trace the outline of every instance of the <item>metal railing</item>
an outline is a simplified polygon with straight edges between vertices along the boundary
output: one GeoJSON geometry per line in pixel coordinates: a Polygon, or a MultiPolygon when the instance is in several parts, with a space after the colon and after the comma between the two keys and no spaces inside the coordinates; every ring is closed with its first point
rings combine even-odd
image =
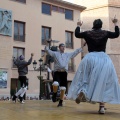
{"type": "Polygon", "coordinates": [[[66,48],[73,48],[73,44],[71,43],[66,43],[66,48]]]}
{"type": "Polygon", "coordinates": [[[25,42],[25,34],[23,35],[19,36],[21,35],[14,35],[14,40],[17,41],[25,42]]]}

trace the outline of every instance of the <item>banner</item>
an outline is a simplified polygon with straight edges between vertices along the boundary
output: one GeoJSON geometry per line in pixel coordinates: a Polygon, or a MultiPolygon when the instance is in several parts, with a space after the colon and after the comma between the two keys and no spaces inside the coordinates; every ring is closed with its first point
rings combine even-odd
{"type": "Polygon", "coordinates": [[[0,70],[0,88],[7,88],[7,73],[8,75],[7,71],[3,70],[0,70]]]}

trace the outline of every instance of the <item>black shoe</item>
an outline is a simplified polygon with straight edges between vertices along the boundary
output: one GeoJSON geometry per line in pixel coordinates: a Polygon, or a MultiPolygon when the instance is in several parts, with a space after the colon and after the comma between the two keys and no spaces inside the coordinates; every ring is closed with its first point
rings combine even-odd
{"type": "Polygon", "coordinates": [[[58,100],[56,99],[57,93],[53,93],[52,100],[54,102],[55,102],[58,100]]]}
{"type": "Polygon", "coordinates": [[[12,99],[12,101],[16,103],[16,98],[18,97],[14,95],[12,99]]]}
{"type": "Polygon", "coordinates": [[[20,96],[19,99],[20,99],[20,103],[24,104],[26,102],[23,101],[23,97],[20,96]]]}
{"type": "Polygon", "coordinates": [[[62,100],[60,100],[58,105],[56,106],[58,107],[62,107],[63,106],[62,102],[64,101],[62,100]]]}

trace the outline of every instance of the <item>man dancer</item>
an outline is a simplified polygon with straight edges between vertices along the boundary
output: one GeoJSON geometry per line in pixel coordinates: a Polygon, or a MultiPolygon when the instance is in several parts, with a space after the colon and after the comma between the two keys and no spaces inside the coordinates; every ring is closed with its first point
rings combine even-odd
{"type": "Polygon", "coordinates": [[[53,92],[52,101],[55,102],[56,102],[56,99],[58,87],[60,84],[60,89],[61,91],[60,96],[60,100],[58,106],[59,107],[63,106],[62,102],[63,104],[64,95],[66,90],[67,84],[67,80],[68,64],[70,59],[73,58],[81,52],[83,47],[85,46],[86,42],[82,48],[77,49],[73,52],[69,53],[64,53],[65,49],[65,45],[62,43],[60,44],[59,45],[59,50],[61,51],[54,52],[50,50],[48,46],[45,47],[46,52],[51,56],[54,58],[54,68],[53,83],[53,92]]]}
{"type": "Polygon", "coordinates": [[[29,62],[26,62],[24,56],[22,55],[18,58],[20,59],[17,59],[13,58],[13,61],[16,66],[17,66],[18,70],[19,78],[21,86],[20,90],[13,96],[12,100],[15,102],[16,102],[16,99],[19,95],[20,97],[19,96],[20,100],[20,103],[25,103],[23,101],[23,97],[27,90],[28,85],[27,80],[26,74],[28,74],[28,65],[30,65],[32,61],[33,55],[33,53],[31,53],[31,58],[27,61],[29,62]]]}

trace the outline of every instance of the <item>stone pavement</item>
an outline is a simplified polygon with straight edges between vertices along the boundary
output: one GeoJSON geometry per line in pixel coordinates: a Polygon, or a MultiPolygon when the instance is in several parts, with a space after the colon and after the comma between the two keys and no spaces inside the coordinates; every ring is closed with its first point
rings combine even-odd
{"type": "Polygon", "coordinates": [[[45,101],[26,101],[26,103],[25,104],[21,104],[17,102],[16,104],[9,101],[1,102],[0,103],[0,120],[119,120],[120,118],[120,105],[111,105],[107,104],[106,106],[107,110],[105,115],[101,115],[97,113],[98,109],[98,104],[93,105],[93,104],[86,103],[82,103],[78,105],[73,101],[65,101],[64,106],[65,107],[60,108],[56,107],[58,103],[52,103],[51,101],[47,101],[43,100],[45,101]]]}

